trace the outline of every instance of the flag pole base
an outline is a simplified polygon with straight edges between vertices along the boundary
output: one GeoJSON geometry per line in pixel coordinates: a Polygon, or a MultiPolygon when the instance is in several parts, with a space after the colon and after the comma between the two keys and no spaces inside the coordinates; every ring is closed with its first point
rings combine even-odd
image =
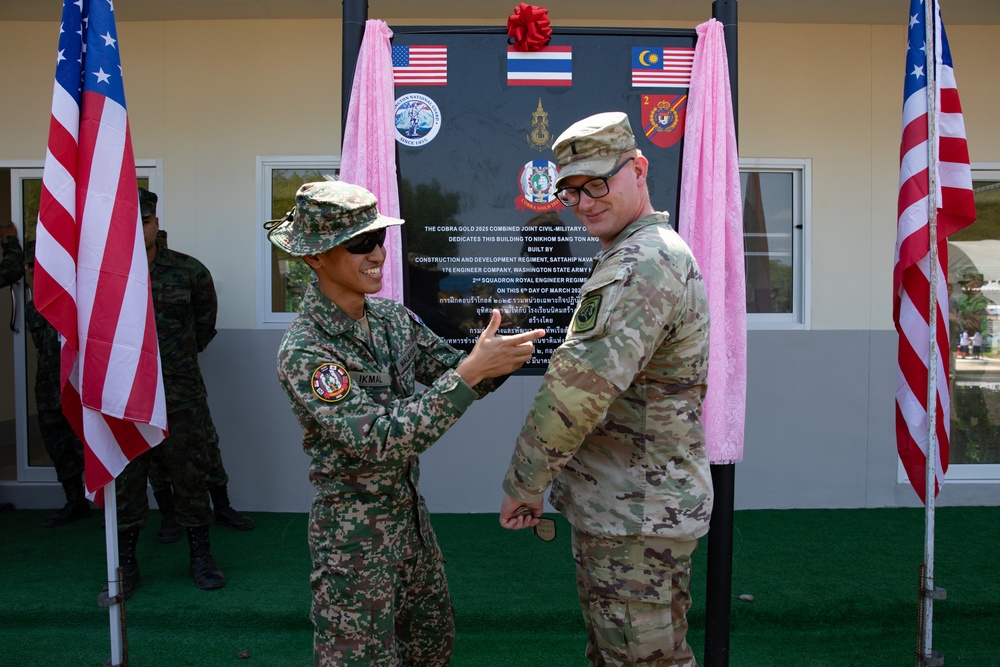
{"type": "Polygon", "coordinates": [[[940,667],[944,665],[944,657],[939,651],[932,651],[930,655],[923,656],[920,664],[924,667],[940,667]]]}

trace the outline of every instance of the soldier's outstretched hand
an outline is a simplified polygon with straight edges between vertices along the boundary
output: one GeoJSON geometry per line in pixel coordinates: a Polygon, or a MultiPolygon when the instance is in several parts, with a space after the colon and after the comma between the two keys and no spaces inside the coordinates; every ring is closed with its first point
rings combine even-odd
{"type": "Polygon", "coordinates": [[[469,386],[473,387],[482,380],[510,374],[519,368],[531,358],[534,349],[533,341],[543,337],[545,332],[542,328],[509,336],[497,335],[501,320],[500,310],[494,309],[486,327],[480,335],[473,349],[467,358],[462,361],[456,369],[458,373],[469,386]]]}

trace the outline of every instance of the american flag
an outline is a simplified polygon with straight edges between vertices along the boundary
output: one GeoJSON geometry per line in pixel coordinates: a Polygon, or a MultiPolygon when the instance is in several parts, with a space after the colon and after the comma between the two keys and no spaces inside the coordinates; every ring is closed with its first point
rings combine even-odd
{"type": "Polygon", "coordinates": [[[519,51],[508,45],[507,62],[507,86],[572,86],[572,46],[549,46],[533,52],[519,51]]]}
{"type": "Polygon", "coordinates": [[[62,401],[64,411],[85,446],[85,481],[90,497],[120,473],[127,463],[164,439],[166,411],[147,260],[139,216],[136,171],[127,117],[113,6],[106,0],[64,0],[51,116],[36,236],[34,298],[37,309],[60,332],[62,401]]]}
{"type": "Polygon", "coordinates": [[[391,47],[391,51],[394,85],[399,86],[442,86],[447,84],[447,45],[404,45],[391,47]]]}
{"type": "Polygon", "coordinates": [[[694,60],[695,49],[687,47],[632,47],[632,87],[672,87],[685,88],[690,87],[691,76],[694,60]]]}
{"type": "Polygon", "coordinates": [[[950,362],[947,275],[947,236],[975,221],[975,211],[970,164],[963,119],[949,47],[937,2],[934,2],[936,55],[935,78],[937,93],[937,164],[930,164],[927,82],[926,18],[924,0],[911,0],[902,121],[897,236],[894,270],[894,322],[899,335],[896,417],[897,450],[915,491],[925,503],[926,455],[929,444],[928,394],[930,347],[930,216],[929,175],[934,168],[938,187],[936,238],[938,265],[935,291],[937,307],[934,322],[937,344],[935,429],[939,459],[936,463],[935,495],[940,488],[948,465],[950,420],[949,375],[950,362]]]}

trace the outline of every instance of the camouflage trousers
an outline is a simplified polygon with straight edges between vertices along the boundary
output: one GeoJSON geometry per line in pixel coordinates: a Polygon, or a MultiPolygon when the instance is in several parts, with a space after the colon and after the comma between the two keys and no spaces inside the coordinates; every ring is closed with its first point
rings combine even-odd
{"type": "Polygon", "coordinates": [[[329,560],[318,562],[315,553],[311,577],[315,667],[443,667],[449,664],[455,636],[454,612],[445,576],[443,557],[437,547],[419,549],[416,555],[399,563],[338,564],[329,560]]]}
{"type": "Polygon", "coordinates": [[[184,528],[206,526],[213,522],[205,479],[208,462],[203,411],[196,409],[181,409],[168,414],[169,435],[157,446],[130,462],[118,478],[116,493],[119,531],[144,527],[149,510],[147,487],[150,466],[155,465],[166,471],[173,486],[177,523],[184,528]]]}
{"type": "MultiPolygon", "coordinates": [[[[209,489],[227,486],[229,478],[223,465],[219,443],[219,437],[216,430],[207,405],[200,406],[205,415],[198,417],[203,420],[204,436],[208,457],[208,464],[206,476],[206,485],[209,489]]],[[[169,473],[154,461],[149,470],[149,483],[157,497],[172,489],[169,473]]]]}
{"type": "Polygon", "coordinates": [[[56,471],[58,481],[62,483],[68,481],[81,479],[84,471],[83,446],[63,413],[61,410],[38,410],[38,422],[41,435],[46,451],[52,461],[56,471]]]}
{"type": "Polygon", "coordinates": [[[697,546],[697,540],[680,542],[667,538],[640,536],[615,537],[590,535],[573,529],[573,554],[576,565],[578,589],[588,638],[586,653],[592,667],[696,667],[696,660],[685,638],[688,626],[686,615],[690,607],[691,557],[697,546]]]}

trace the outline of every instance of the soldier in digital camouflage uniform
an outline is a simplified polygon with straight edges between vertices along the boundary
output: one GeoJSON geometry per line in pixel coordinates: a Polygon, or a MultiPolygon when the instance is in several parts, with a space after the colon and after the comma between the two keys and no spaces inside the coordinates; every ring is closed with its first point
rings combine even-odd
{"type": "Polygon", "coordinates": [[[603,113],[578,121],[560,136],[552,147],[560,168],[557,195],[601,243],[592,274],[581,288],[578,305],[564,342],[552,356],[542,384],[520,434],[503,485],[506,494],[501,509],[500,524],[513,529],[537,525],[543,509],[543,492],[552,485],[550,501],[571,523],[579,592],[588,638],[586,654],[592,666],[695,666],[695,659],[685,638],[690,597],[691,557],[699,538],[708,531],[713,495],[700,412],[706,388],[709,321],[705,287],[692,252],[668,223],[668,215],[652,209],[646,183],[649,162],[638,150],[625,113],[603,113]]]}
{"type": "MultiPolygon", "coordinates": [[[[9,286],[21,279],[24,273],[24,255],[17,234],[16,228],[12,222],[8,221],[7,223],[0,223],[0,245],[3,255],[0,261],[0,288],[9,286]]],[[[0,502],[0,513],[15,509],[12,503],[0,502]]]]}
{"type": "Polygon", "coordinates": [[[198,587],[205,590],[218,589],[225,585],[225,576],[216,563],[210,549],[209,530],[212,518],[206,481],[208,467],[207,422],[207,393],[196,357],[215,335],[217,303],[213,281],[207,268],[195,258],[157,245],[156,240],[159,222],[156,216],[156,195],[140,187],[139,198],[145,244],[149,266],[166,402],[169,435],[157,446],[130,462],[118,478],[117,503],[119,534],[119,559],[123,573],[122,590],[127,599],[141,580],[135,552],[138,535],[148,516],[147,482],[150,465],[154,463],[167,472],[173,487],[177,523],[186,530],[190,548],[190,573],[198,587]]]}
{"type": "MultiPolygon", "coordinates": [[[[83,479],[84,469],[83,445],[73,430],[62,409],[60,385],[60,345],[58,332],[38,311],[30,297],[26,295],[24,319],[35,347],[36,357],[36,369],[34,389],[39,428],[45,448],[55,468],[58,480],[64,489],[66,503],[58,512],[42,521],[45,527],[58,527],[89,516],[91,512],[90,504],[86,498],[83,479]]],[[[28,241],[25,245],[25,282],[30,291],[33,286],[34,252],[34,241],[28,241]]]]}
{"type": "Polygon", "coordinates": [[[449,664],[454,638],[454,613],[445,578],[443,561],[419,487],[419,454],[433,444],[476,399],[494,387],[490,379],[511,373],[529,359],[540,330],[509,337],[495,335],[500,320],[498,310],[468,357],[445,343],[410,311],[395,301],[367,296],[381,290],[385,228],[404,222],[377,214],[375,197],[364,188],[340,182],[305,183],[297,192],[295,209],[284,219],[268,223],[271,243],[293,256],[302,257],[317,276],[305,293],[299,314],[282,339],[277,360],[278,378],[304,431],[303,447],[311,458],[310,478],[316,490],[309,523],[315,666],[322,667],[435,667],[449,664]],[[427,387],[417,394],[416,381],[427,387]]]}
{"type": "MultiPolygon", "coordinates": [[[[210,414],[208,403],[204,401],[201,406],[206,413],[200,417],[204,425],[204,435],[208,452],[208,469],[206,475],[206,483],[213,508],[215,523],[241,531],[247,531],[255,528],[255,522],[250,518],[241,514],[231,506],[228,493],[228,475],[225,470],[219,446],[219,437],[210,414]]],[[[180,539],[180,528],[177,523],[173,495],[173,491],[168,473],[154,460],[149,469],[149,481],[161,515],[161,525],[157,532],[157,540],[162,543],[172,543],[180,539]]],[[[159,229],[156,234],[157,249],[168,249],[166,230],[159,229]]],[[[155,194],[144,190],[146,198],[155,212],[155,194]]],[[[214,337],[214,315],[212,328],[214,337]]]]}

